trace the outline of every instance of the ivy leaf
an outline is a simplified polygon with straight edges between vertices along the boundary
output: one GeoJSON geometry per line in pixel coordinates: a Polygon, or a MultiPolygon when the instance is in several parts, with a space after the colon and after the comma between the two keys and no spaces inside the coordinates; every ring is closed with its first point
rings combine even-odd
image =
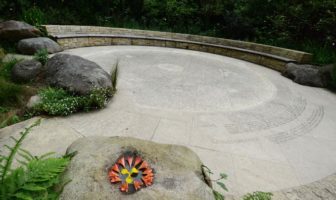
{"type": "Polygon", "coordinates": [[[225,200],[225,197],[220,193],[215,190],[213,190],[213,194],[214,194],[216,200],[225,200]]]}
{"type": "Polygon", "coordinates": [[[220,173],[221,180],[222,179],[227,179],[228,175],[224,173],[220,173]]]}
{"type": "Polygon", "coordinates": [[[225,184],[221,182],[217,181],[219,182],[216,182],[223,190],[228,191],[228,190],[225,184]]]}

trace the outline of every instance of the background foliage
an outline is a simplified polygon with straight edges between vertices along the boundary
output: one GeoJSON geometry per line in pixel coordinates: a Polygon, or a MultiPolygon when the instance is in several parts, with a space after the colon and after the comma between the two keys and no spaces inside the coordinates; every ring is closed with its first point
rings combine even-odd
{"type": "Polygon", "coordinates": [[[51,1],[37,0],[1,0],[0,7],[1,19],[17,19],[24,20],[35,25],[46,23],[51,24],[71,24],[94,25],[123,27],[170,31],[206,35],[252,41],[319,53],[322,48],[322,54],[315,61],[322,64],[332,62],[335,57],[336,29],[336,0],[311,0],[307,1],[297,0],[174,0],[97,0],[93,1],[87,0],[55,0],[51,1]]]}

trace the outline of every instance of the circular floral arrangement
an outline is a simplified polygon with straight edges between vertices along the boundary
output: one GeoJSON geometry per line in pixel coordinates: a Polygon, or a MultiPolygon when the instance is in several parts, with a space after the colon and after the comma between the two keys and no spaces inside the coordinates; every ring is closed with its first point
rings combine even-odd
{"type": "Polygon", "coordinates": [[[154,174],[153,170],[146,161],[142,160],[141,157],[134,154],[125,154],[119,158],[113,166],[109,171],[109,176],[111,183],[116,184],[121,183],[120,187],[120,191],[129,194],[133,193],[137,191],[143,187],[149,186],[153,184],[154,174]]]}

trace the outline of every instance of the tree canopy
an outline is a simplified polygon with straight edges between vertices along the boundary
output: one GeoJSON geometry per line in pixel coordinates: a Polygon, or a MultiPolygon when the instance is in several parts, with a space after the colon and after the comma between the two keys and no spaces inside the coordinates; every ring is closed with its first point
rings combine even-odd
{"type": "Polygon", "coordinates": [[[93,25],[148,29],[197,34],[253,41],[298,49],[302,48],[302,44],[313,43],[335,51],[336,35],[336,0],[330,0],[206,0],[82,0],[55,0],[51,1],[39,0],[1,0],[0,5],[1,19],[21,19],[33,24],[70,24],[93,25]]]}

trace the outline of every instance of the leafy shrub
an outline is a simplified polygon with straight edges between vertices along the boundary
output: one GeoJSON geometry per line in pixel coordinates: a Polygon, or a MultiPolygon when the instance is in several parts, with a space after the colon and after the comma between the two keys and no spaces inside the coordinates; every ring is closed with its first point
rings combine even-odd
{"type": "Polygon", "coordinates": [[[45,21],[45,16],[42,10],[35,6],[32,7],[28,9],[23,11],[23,20],[26,22],[35,26],[39,26],[43,24],[45,24],[46,20],[45,21]]]}
{"type": "Polygon", "coordinates": [[[69,115],[75,112],[82,111],[82,110],[87,111],[92,109],[96,109],[103,108],[105,105],[106,101],[110,98],[112,94],[110,89],[100,89],[94,90],[91,94],[84,96],[79,96],[71,94],[63,89],[53,88],[49,87],[49,88],[44,89],[39,92],[39,96],[41,97],[41,103],[34,106],[30,112],[34,115],[45,114],[56,116],[58,115],[65,116],[69,115]]]}
{"type": "Polygon", "coordinates": [[[34,59],[42,63],[42,65],[45,65],[49,58],[48,55],[49,55],[47,49],[40,49],[42,50],[38,50],[34,55],[34,59]]]}
{"type": "Polygon", "coordinates": [[[9,151],[9,155],[0,155],[0,199],[4,200],[17,199],[58,199],[60,191],[56,190],[56,185],[61,184],[60,176],[70,162],[72,155],[68,155],[58,158],[50,158],[51,153],[48,153],[41,156],[34,156],[29,152],[21,148],[22,141],[24,140],[32,128],[40,124],[40,120],[39,120],[19,134],[21,134],[19,139],[12,138],[15,143],[14,146],[10,147],[6,145],[5,146],[9,151]],[[15,169],[11,169],[12,164],[16,154],[20,154],[20,160],[17,161],[23,165],[15,169]]]}
{"type": "Polygon", "coordinates": [[[253,194],[249,193],[247,194],[243,197],[243,200],[271,200],[272,198],[273,193],[272,195],[272,193],[258,191],[256,192],[251,193],[253,194]]]}
{"type": "Polygon", "coordinates": [[[302,46],[302,50],[313,54],[313,62],[317,64],[328,64],[333,63],[336,59],[336,52],[333,48],[333,47],[317,43],[315,43],[312,41],[305,41],[302,46]]]}

